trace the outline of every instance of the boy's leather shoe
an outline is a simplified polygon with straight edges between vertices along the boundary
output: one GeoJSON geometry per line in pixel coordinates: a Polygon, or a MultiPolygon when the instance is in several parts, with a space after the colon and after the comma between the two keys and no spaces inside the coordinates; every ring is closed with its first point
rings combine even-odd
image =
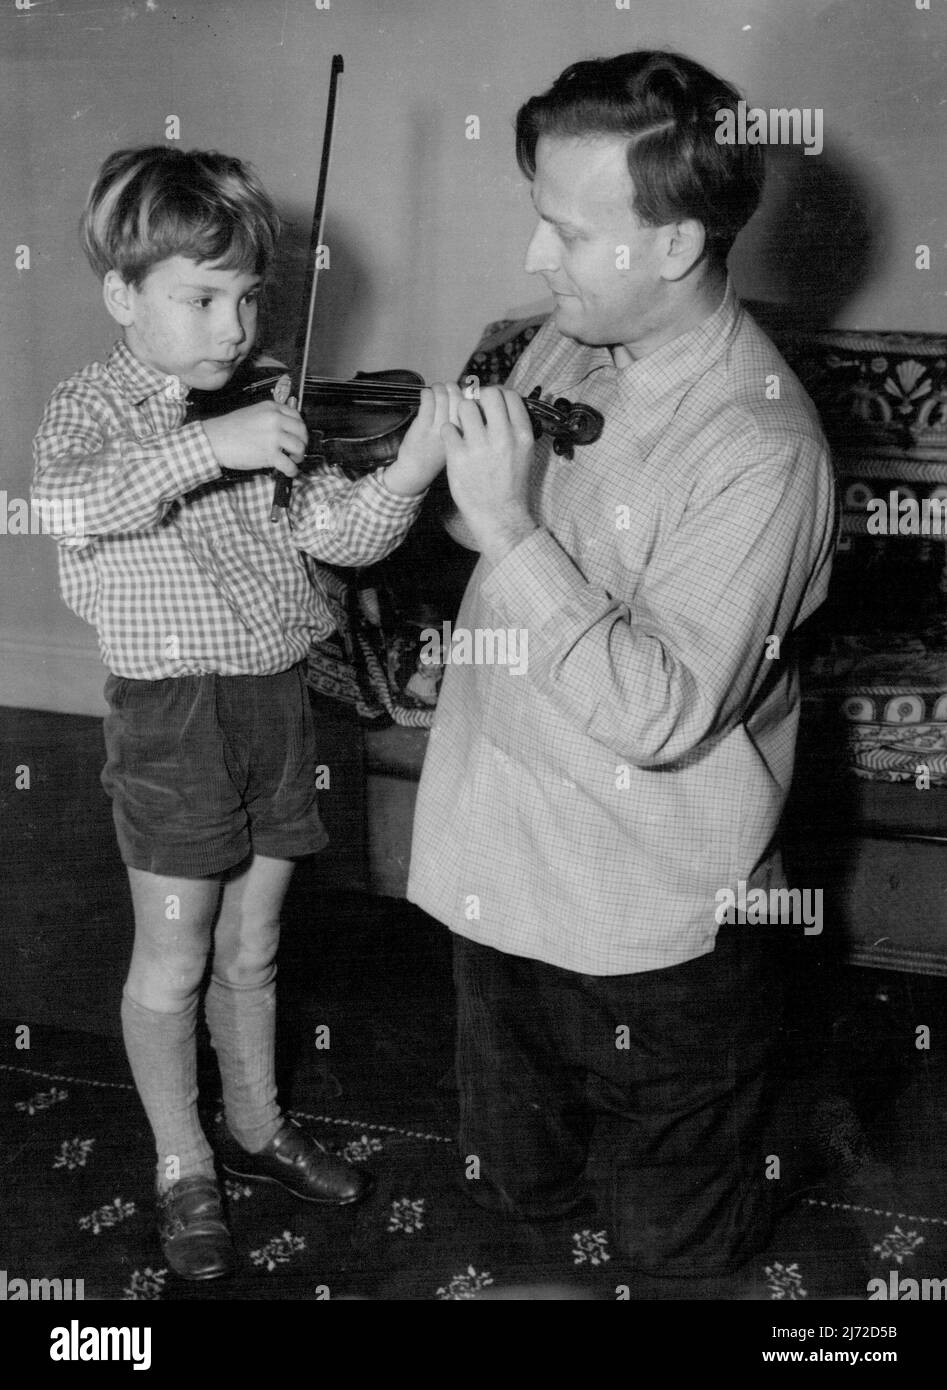
{"type": "Polygon", "coordinates": [[[277,1183],[304,1200],[338,1206],[354,1203],[366,1196],[372,1187],[372,1177],[330,1153],[293,1121],[284,1117],[280,1128],[272,1140],[260,1152],[250,1153],[243,1149],[232,1136],[224,1120],[218,1124],[215,1137],[215,1148],[223,1169],[236,1176],[277,1183]]]}
{"type": "Polygon", "coordinates": [[[235,1261],[232,1239],[224,1218],[220,1192],[214,1177],[197,1176],[178,1180],[167,1191],[157,1193],[158,1234],[168,1265],[181,1277],[190,1280],[208,1280],[233,1274],[235,1261]]]}

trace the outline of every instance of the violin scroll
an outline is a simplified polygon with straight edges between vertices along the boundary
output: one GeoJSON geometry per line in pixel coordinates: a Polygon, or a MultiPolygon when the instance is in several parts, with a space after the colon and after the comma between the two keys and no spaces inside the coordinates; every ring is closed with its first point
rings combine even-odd
{"type": "Polygon", "coordinates": [[[604,425],[604,416],[592,407],[580,402],[574,403],[563,397],[559,397],[553,402],[541,400],[541,389],[538,385],[524,400],[533,425],[534,435],[538,440],[544,432],[552,437],[554,453],[570,460],[574,457],[574,446],[595,443],[600,436],[604,425]]]}
{"type": "Polygon", "coordinates": [[[582,402],[574,403],[560,397],[554,404],[566,414],[566,427],[570,437],[575,444],[584,445],[596,442],[601,435],[604,424],[604,416],[598,411],[582,402]]]}

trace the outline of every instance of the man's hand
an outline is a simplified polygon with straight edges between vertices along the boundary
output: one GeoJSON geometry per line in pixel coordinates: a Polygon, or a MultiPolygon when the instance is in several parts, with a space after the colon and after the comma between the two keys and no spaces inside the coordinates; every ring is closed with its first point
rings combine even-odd
{"type": "Polygon", "coordinates": [[[458,422],[445,424],[441,431],[447,454],[447,474],[451,493],[462,517],[487,562],[495,565],[537,526],[528,509],[528,481],[534,442],[532,426],[524,404],[516,392],[498,387],[484,387],[478,400],[463,400],[458,409],[458,422]]]}
{"type": "Polygon", "coordinates": [[[405,496],[414,495],[425,490],[444,466],[446,457],[445,447],[441,435],[442,426],[449,421],[456,421],[461,398],[460,390],[453,382],[422,388],[419,410],[401,444],[396,462],[388,467],[384,476],[385,485],[392,491],[405,496]]]}
{"type": "Polygon", "coordinates": [[[242,471],[277,469],[291,478],[298,474],[298,465],[304,457],[308,433],[300,413],[291,406],[270,400],[201,422],[219,464],[225,468],[242,471]]]}

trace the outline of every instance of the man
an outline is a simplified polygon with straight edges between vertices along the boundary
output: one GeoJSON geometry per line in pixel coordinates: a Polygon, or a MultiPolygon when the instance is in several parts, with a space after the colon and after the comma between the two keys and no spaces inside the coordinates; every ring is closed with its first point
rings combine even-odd
{"type": "Polygon", "coordinates": [[[534,439],[515,391],[485,388],[444,431],[452,496],[481,556],[466,593],[456,629],[512,629],[529,642],[526,673],[502,665],[452,664],[447,670],[419,792],[409,897],[455,931],[461,1155],[473,1199],[522,1220],[570,1212],[591,1186],[633,1269],[657,1277],[718,1276],[737,1269],[767,1241],[774,1181],[763,1138],[767,1073],[780,1019],[773,948],[791,925],[718,925],[720,893],[786,887],[774,837],[791,778],[799,703],[792,634],[825,598],[834,539],[834,491],[829,456],[814,409],[790,370],[733,296],[725,256],[761,196],[762,164],[758,147],[717,143],[718,111],[736,108],[737,91],[690,60],[668,53],[643,52],[576,64],[517,114],[517,152],[538,216],[525,267],[547,280],[556,309],[515,367],[510,386],[583,400],[604,414],[603,435],[568,462],[534,439]]]}

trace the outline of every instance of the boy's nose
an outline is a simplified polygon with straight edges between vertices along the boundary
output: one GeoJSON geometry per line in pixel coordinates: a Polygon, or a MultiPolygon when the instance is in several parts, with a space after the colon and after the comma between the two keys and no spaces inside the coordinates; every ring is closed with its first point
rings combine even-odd
{"type": "Polygon", "coordinates": [[[227,314],[222,323],[220,329],[221,340],[226,343],[236,345],[242,342],[246,336],[247,330],[240,314],[236,311],[227,314]]]}

